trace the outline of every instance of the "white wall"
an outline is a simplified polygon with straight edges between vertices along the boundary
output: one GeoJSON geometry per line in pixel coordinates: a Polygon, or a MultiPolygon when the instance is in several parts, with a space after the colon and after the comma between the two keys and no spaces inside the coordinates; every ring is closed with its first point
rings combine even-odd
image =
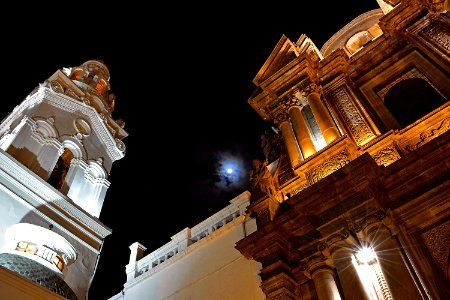
{"type": "MultiPolygon", "coordinates": [[[[256,224],[254,219],[247,219],[244,230],[244,216],[240,216],[212,233],[184,249],[157,266],[140,275],[133,279],[127,281],[123,290],[109,300],[125,299],[130,300],[159,300],[163,299],[172,300],[178,300],[227,299],[234,300],[238,299],[253,300],[265,299],[265,296],[259,286],[260,282],[259,271],[261,267],[260,263],[245,258],[235,247],[235,243],[256,230],[256,224]]],[[[140,260],[145,261],[146,257],[140,260]]]]}

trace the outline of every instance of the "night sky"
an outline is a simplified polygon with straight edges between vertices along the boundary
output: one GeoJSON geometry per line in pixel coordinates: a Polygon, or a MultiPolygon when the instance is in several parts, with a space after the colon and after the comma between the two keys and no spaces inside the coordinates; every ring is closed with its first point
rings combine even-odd
{"type": "Polygon", "coordinates": [[[249,169],[254,158],[263,159],[260,137],[265,128],[264,122],[247,102],[255,88],[252,80],[283,34],[295,43],[302,33],[311,38],[319,49],[335,32],[360,14],[378,7],[376,0],[346,0],[304,4],[302,0],[284,4],[280,7],[256,2],[242,7],[224,2],[211,2],[206,5],[189,3],[134,6],[121,3],[116,7],[108,3],[96,2],[94,6],[77,2],[68,6],[28,7],[28,13],[20,9],[2,12],[12,18],[1,18],[3,59],[1,72],[2,100],[0,115],[1,120],[39,84],[43,82],[58,69],[77,66],[88,60],[99,59],[109,67],[111,90],[116,96],[116,107],[112,114],[114,119],[123,119],[129,136],[123,140],[127,148],[125,157],[114,163],[108,180],[111,182],[99,220],[114,232],[106,238],[89,297],[94,300],[107,299],[120,292],[126,280],[125,267],[129,258],[129,245],[137,241],[144,245],[149,253],[169,242],[171,236],[188,227],[192,227],[228,205],[230,200],[247,189],[249,169]],[[230,163],[235,169],[230,176],[224,170],[230,163]]]}

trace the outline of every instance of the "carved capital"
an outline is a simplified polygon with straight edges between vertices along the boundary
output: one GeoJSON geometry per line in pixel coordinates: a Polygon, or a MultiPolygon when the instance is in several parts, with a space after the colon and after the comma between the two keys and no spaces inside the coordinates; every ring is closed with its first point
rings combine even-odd
{"type": "Polygon", "coordinates": [[[263,280],[261,287],[263,291],[266,295],[268,299],[294,299],[296,288],[297,283],[292,277],[285,273],[282,272],[263,280]]]}
{"type": "Polygon", "coordinates": [[[321,94],[322,90],[321,86],[316,85],[315,83],[312,83],[302,89],[301,94],[302,92],[303,97],[307,98],[310,94],[316,93],[317,94],[321,94]]]}
{"type": "Polygon", "coordinates": [[[293,94],[288,97],[284,98],[281,102],[281,104],[283,108],[286,112],[290,109],[289,108],[296,106],[301,106],[301,102],[300,102],[299,98],[296,97],[295,94],[293,94]]]}
{"type": "Polygon", "coordinates": [[[278,126],[289,119],[289,116],[286,110],[283,109],[276,114],[273,119],[274,119],[274,123],[278,126]]]}

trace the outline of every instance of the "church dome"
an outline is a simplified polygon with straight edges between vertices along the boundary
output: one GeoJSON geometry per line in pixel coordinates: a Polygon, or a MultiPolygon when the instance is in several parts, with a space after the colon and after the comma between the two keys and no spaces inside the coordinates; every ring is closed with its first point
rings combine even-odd
{"type": "Polygon", "coordinates": [[[110,112],[114,111],[115,101],[115,95],[110,92],[111,87],[109,82],[110,78],[110,73],[106,65],[102,61],[96,60],[89,60],[79,66],[68,69],[68,77],[82,90],[86,93],[99,98],[106,109],[110,112]]]}
{"type": "Polygon", "coordinates": [[[78,299],[74,292],[60,276],[60,275],[39,263],[33,260],[20,255],[17,255],[9,253],[0,253],[0,266],[1,266],[23,276],[47,289],[52,291],[59,295],[71,300],[76,300],[78,299]]]}
{"type": "Polygon", "coordinates": [[[338,49],[343,49],[349,55],[351,55],[382,33],[378,25],[379,20],[384,14],[381,9],[375,9],[360,15],[337,32],[327,41],[324,44],[320,50],[321,54],[325,57],[329,55],[334,51],[338,49]]]}

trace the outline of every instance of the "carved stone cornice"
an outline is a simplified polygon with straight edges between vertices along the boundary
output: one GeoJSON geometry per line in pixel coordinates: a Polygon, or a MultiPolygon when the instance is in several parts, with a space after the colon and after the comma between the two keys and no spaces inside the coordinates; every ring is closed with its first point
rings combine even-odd
{"type": "Polygon", "coordinates": [[[385,35],[390,36],[397,34],[403,34],[407,31],[405,29],[421,15],[426,14],[428,10],[425,3],[420,0],[412,0],[408,1],[401,1],[401,3],[394,8],[391,12],[380,18],[379,25],[385,35]]]}
{"type": "Polygon", "coordinates": [[[417,149],[421,146],[426,143],[445,132],[450,129],[450,117],[447,117],[439,124],[434,128],[430,129],[427,131],[420,134],[418,142],[412,145],[407,145],[404,149],[409,152],[415,151],[417,149]]]}
{"type": "Polygon", "coordinates": [[[268,300],[290,300],[294,299],[295,295],[296,287],[297,286],[296,282],[292,277],[287,274],[283,273],[279,273],[270,278],[269,278],[261,283],[261,287],[266,296],[268,300]]]}
{"type": "Polygon", "coordinates": [[[285,97],[281,102],[282,107],[284,111],[288,112],[291,107],[298,106],[302,106],[300,99],[294,93],[289,96],[290,97],[285,97]]]}

